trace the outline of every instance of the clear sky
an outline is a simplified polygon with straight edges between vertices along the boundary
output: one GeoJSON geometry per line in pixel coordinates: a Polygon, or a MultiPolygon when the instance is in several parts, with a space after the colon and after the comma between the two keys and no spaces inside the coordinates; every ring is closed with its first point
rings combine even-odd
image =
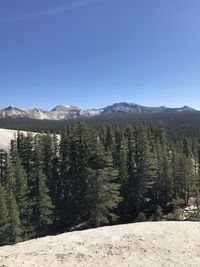
{"type": "Polygon", "coordinates": [[[187,105],[200,109],[200,0],[194,0],[42,0],[0,0],[0,108],[13,104],[22,107],[40,107],[46,109],[50,109],[58,104],[76,105],[82,107],[100,107],[120,101],[126,101],[151,106],[165,105],[173,107],[187,105]]]}

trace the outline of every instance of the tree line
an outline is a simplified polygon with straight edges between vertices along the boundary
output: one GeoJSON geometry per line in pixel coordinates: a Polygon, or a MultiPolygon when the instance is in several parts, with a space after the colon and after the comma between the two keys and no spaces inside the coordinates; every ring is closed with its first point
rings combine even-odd
{"type": "Polygon", "coordinates": [[[54,133],[59,133],[66,127],[73,124],[78,121],[84,122],[91,127],[97,130],[101,130],[102,125],[109,124],[116,128],[117,127],[125,129],[130,125],[141,125],[145,121],[153,125],[158,126],[161,122],[165,130],[169,136],[175,140],[186,137],[191,138],[198,138],[200,134],[200,112],[187,112],[151,113],[153,114],[145,113],[131,113],[118,112],[114,113],[104,113],[98,116],[78,118],[57,121],[53,120],[42,120],[27,118],[0,118],[0,128],[11,129],[16,130],[36,132],[42,132],[42,131],[54,133]]]}
{"type": "Polygon", "coordinates": [[[60,135],[40,134],[33,136],[29,133],[25,135],[19,132],[15,140],[11,140],[10,151],[0,151],[0,245],[15,243],[32,238],[69,231],[75,229],[96,227],[121,223],[127,223],[145,220],[159,220],[161,215],[171,212],[181,203],[186,206],[190,196],[199,197],[200,183],[199,175],[200,151],[199,140],[184,138],[177,141],[171,140],[166,134],[162,126],[154,126],[144,123],[137,126],[128,125],[126,129],[121,129],[107,125],[98,131],[91,128],[82,122],[78,122],[65,128],[60,135]]]}

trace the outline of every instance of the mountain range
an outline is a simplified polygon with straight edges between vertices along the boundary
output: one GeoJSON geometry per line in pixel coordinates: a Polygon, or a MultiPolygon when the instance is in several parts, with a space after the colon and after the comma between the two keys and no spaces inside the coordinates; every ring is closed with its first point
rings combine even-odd
{"type": "Polygon", "coordinates": [[[64,120],[76,118],[86,117],[90,117],[99,116],[105,114],[114,114],[118,113],[131,114],[142,114],[165,113],[179,113],[177,112],[185,113],[196,112],[198,111],[188,106],[184,106],[179,108],[169,108],[164,106],[156,107],[148,107],[136,104],[130,103],[123,102],[119,103],[116,103],[112,105],[99,109],[82,109],[75,106],[59,105],[54,108],[50,111],[46,111],[38,108],[29,109],[25,109],[19,108],[15,106],[11,106],[4,108],[0,109],[0,118],[28,118],[42,120],[64,120]]]}

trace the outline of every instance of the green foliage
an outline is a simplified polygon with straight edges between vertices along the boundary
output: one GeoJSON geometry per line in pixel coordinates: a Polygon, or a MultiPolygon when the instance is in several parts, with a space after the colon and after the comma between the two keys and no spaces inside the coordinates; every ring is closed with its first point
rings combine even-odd
{"type": "Polygon", "coordinates": [[[180,207],[175,207],[175,208],[172,212],[167,214],[165,217],[167,220],[171,220],[175,221],[173,220],[177,221],[181,221],[186,219],[184,211],[184,209],[180,207]]]}
{"type": "Polygon", "coordinates": [[[19,209],[18,208],[15,197],[12,191],[11,190],[8,197],[8,201],[9,219],[10,219],[9,224],[9,233],[8,237],[9,243],[16,243],[23,240],[21,238],[23,230],[22,229],[22,225],[21,225],[19,209]]]}
{"type": "Polygon", "coordinates": [[[163,211],[161,207],[159,206],[157,206],[155,211],[152,217],[153,221],[157,221],[161,220],[163,215],[163,211]]]}
{"type": "Polygon", "coordinates": [[[26,172],[23,167],[22,161],[19,156],[17,145],[16,141],[12,141],[11,144],[11,149],[10,153],[11,161],[11,167],[13,179],[13,192],[16,200],[16,204],[18,205],[19,216],[22,224],[23,239],[26,239],[27,233],[28,235],[29,224],[30,224],[28,220],[28,183],[27,176],[26,172]]]}
{"type": "Polygon", "coordinates": [[[3,184],[5,183],[6,169],[6,156],[7,156],[5,151],[4,150],[0,150],[0,184],[4,185],[3,184]]]}
{"type": "MultiPolygon", "coordinates": [[[[11,142],[10,152],[0,151],[0,244],[8,244],[50,234],[58,233],[77,228],[81,225],[87,227],[96,227],[118,223],[126,223],[138,221],[169,219],[180,219],[184,212],[183,207],[188,204],[192,196],[199,205],[200,189],[200,138],[175,138],[166,134],[163,125],[153,125],[142,122],[142,116],[135,125],[129,125],[125,129],[126,121],[123,127],[112,127],[113,123],[108,124],[98,131],[79,121],[68,125],[61,133],[61,138],[59,142],[56,135],[52,135],[48,132],[34,136],[29,133],[25,135],[19,132],[17,138],[11,142]]],[[[191,220],[199,220],[199,211],[188,215],[191,220]]]]}
{"type": "Polygon", "coordinates": [[[0,185],[0,245],[3,245],[8,243],[9,237],[9,215],[8,202],[8,198],[7,193],[4,188],[0,185]]]}
{"type": "Polygon", "coordinates": [[[88,193],[89,213],[90,221],[97,227],[110,222],[114,222],[117,218],[117,216],[114,212],[118,205],[122,199],[119,191],[120,185],[114,182],[116,181],[118,172],[113,167],[112,156],[110,151],[105,151],[105,150],[100,140],[96,138],[95,146],[95,150],[91,162],[91,166],[89,170],[88,189],[88,193]]]}
{"type": "Polygon", "coordinates": [[[52,203],[51,198],[49,194],[49,190],[47,184],[47,178],[43,171],[42,166],[43,168],[43,160],[42,162],[43,157],[42,150],[39,137],[37,135],[34,139],[35,146],[34,153],[34,158],[33,171],[31,175],[31,195],[32,201],[31,205],[32,221],[34,227],[34,231],[35,231],[37,236],[42,236],[48,233],[49,231],[49,227],[53,222],[53,209],[54,207],[52,203]]]}
{"type": "Polygon", "coordinates": [[[188,220],[193,221],[198,221],[199,223],[200,219],[200,211],[198,210],[196,211],[190,212],[188,215],[188,220]]]}
{"type": "Polygon", "coordinates": [[[9,223],[7,241],[12,244],[21,241],[21,236],[23,231],[20,219],[20,215],[18,206],[16,201],[16,197],[13,191],[14,191],[15,178],[14,173],[14,169],[10,161],[10,157],[7,156],[7,167],[6,171],[5,188],[7,192],[7,206],[9,217],[9,223]]]}
{"type": "Polygon", "coordinates": [[[147,219],[144,213],[140,212],[137,217],[135,221],[136,222],[143,222],[147,221],[147,219]]]}
{"type": "Polygon", "coordinates": [[[53,218],[52,216],[54,207],[51,201],[51,199],[49,195],[49,191],[46,185],[46,177],[41,170],[38,170],[37,175],[37,177],[35,177],[37,185],[37,193],[35,196],[34,216],[35,227],[37,235],[40,236],[44,235],[48,233],[48,226],[52,224],[53,222],[53,218]]]}
{"type": "Polygon", "coordinates": [[[68,126],[73,124],[78,121],[83,121],[87,123],[90,127],[97,129],[102,129],[103,125],[110,125],[114,128],[119,127],[122,129],[128,128],[130,124],[132,126],[141,124],[145,121],[152,125],[158,126],[161,122],[163,124],[165,132],[174,140],[176,140],[187,137],[190,138],[197,138],[200,134],[200,125],[199,112],[185,113],[178,112],[180,113],[172,113],[136,114],[117,113],[115,114],[103,114],[100,116],[95,116],[90,118],[74,119],[64,120],[58,121],[52,120],[41,120],[22,118],[18,118],[14,119],[10,118],[0,118],[0,128],[19,130],[29,131],[34,132],[44,132],[59,133],[68,126]]]}

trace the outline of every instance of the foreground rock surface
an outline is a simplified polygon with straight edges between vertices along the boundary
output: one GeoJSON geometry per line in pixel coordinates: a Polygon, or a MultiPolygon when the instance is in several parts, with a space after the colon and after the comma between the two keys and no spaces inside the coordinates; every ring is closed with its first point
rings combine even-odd
{"type": "Polygon", "coordinates": [[[188,222],[148,222],[146,223],[141,223],[100,228],[78,232],[67,233],[56,236],[50,236],[21,243],[11,246],[5,246],[0,248],[0,267],[45,266],[52,267],[63,266],[86,266],[91,267],[100,266],[104,267],[115,266],[155,266],[200,266],[200,223],[188,222]]]}

